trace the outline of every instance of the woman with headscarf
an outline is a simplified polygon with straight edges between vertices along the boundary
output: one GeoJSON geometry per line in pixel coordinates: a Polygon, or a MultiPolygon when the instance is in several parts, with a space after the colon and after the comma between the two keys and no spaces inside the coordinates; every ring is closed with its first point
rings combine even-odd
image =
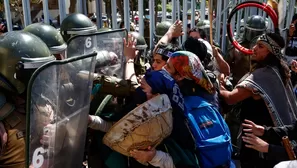
{"type": "MultiPolygon", "coordinates": [[[[171,135],[162,142],[156,149],[149,147],[147,151],[135,150],[130,152],[131,156],[136,159],[128,159],[122,155],[120,156],[114,152],[104,153],[106,158],[105,165],[110,168],[119,168],[119,165],[124,168],[128,167],[127,162],[130,168],[136,168],[147,167],[137,162],[136,160],[144,161],[149,163],[150,167],[173,168],[194,168],[198,166],[194,153],[194,142],[185,121],[184,110],[185,110],[184,101],[178,86],[170,75],[165,71],[153,71],[146,74],[144,78],[141,81],[141,86],[137,90],[134,99],[133,104],[130,106],[128,112],[132,108],[134,108],[138,105],[152,98],[158,94],[165,94],[169,97],[173,112],[172,111],[173,119],[173,129],[171,135]],[[117,160],[117,162],[112,162],[112,160],[117,160]]],[[[112,124],[111,122],[107,122],[97,116],[89,116],[89,127],[96,130],[100,130],[106,132],[111,128],[112,124]]]]}
{"type": "MultiPolygon", "coordinates": [[[[252,64],[251,72],[247,73],[238,83],[233,91],[228,91],[221,85],[220,93],[226,102],[231,105],[233,104],[237,104],[240,111],[240,120],[248,119],[259,125],[274,126],[281,126],[291,124],[296,120],[295,112],[297,111],[295,99],[292,92],[292,88],[290,84],[290,72],[288,67],[284,61],[280,50],[286,45],[283,39],[279,34],[273,33],[268,33],[260,36],[257,41],[256,45],[253,47],[252,64]]],[[[277,162],[275,161],[268,161],[265,155],[255,150],[246,147],[247,143],[241,143],[240,155],[241,167],[244,168],[272,168],[277,162]]],[[[274,144],[279,144],[279,142],[268,141],[268,142],[274,144]]],[[[225,82],[220,81],[222,85],[225,82]]]]}
{"type": "Polygon", "coordinates": [[[218,113],[218,108],[215,104],[214,94],[216,91],[205,70],[204,67],[198,57],[193,53],[186,51],[179,51],[172,54],[164,68],[178,83],[185,100],[186,112],[192,132],[194,136],[197,147],[199,163],[201,167],[213,167],[217,168],[226,167],[234,167],[233,162],[231,161],[232,147],[230,139],[230,131],[222,116],[218,113]],[[207,143],[215,139],[217,142],[207,143]],[[219,158],[215,155],[219,153],[220,154],[219,158]]]}

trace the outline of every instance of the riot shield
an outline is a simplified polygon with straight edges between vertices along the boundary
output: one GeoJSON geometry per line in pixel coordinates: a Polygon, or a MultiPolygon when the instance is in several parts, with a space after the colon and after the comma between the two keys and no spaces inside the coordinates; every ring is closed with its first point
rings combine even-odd
{"type": "Polygon", "coordinates": [[[26,158],[27,167],[42,168],[54,168],[58,167],[69,168],[81,168],[84,152],[85,139],[86,135],[92,83],[93,78],[91,73],[94,69],[97,52],[91,54],[50,62],[44,65],[35,71],[30,80],[28,86],[27,117],[26,158]],[[82,72],[88,77],[83,79],[79,77],[82,72]]]}
{"type": "Polygon", "coordinates": [[[93,34],[85,35],[81,35],[75,36],[68,41],[67,54],[68,58],[79,55],[83,54],[87,54],[91,53],[95,51],[98,53],[96,60],[96,72],[103,75],[111,76],[115,76],[119,78],[124,78],[124,73],[125,59],[123,54],[124,48],[123,38],[127,37],[127,32],[125,29],[123,29],[105,32],[100,32],[93,34]]]}

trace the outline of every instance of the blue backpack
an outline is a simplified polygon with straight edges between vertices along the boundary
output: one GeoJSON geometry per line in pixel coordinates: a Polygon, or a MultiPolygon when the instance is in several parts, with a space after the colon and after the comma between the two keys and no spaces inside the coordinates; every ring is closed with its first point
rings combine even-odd
{"type": "Polygon", "coordinates": [[[232,146],[231,140],[230,131],[224,119],[215,107],[211,104],[206,101],[202,98],[197,96],[188,96],[184,97],[186,109],[186,113],[191,131],[194,137],[197,149],[199,163],[202,168],[213,168],[218,166],[231,164],[232,146]]]}

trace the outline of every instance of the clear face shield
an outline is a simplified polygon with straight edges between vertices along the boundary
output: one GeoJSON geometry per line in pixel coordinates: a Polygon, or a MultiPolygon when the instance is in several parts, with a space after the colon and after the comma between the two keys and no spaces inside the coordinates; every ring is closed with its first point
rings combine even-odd
{"type": "Polygon", "coordinates": [[[251,41],[256,37],[262,34],[266,31],[266,28],[262,29],[251,28],[251,27],[246,26],[245,28],[245,32],[244,37],[246,40],[251,41]]]}
{"type": "Polygon", "coordinates": [[[51,61],[54,61],[56,58],[52,55],[47,57],[41,58],[28,58],[22,57],[20,62],[16,65],[16,69],[15,78],[19,80],[20,82],[25,84],[25,86],[27,85],[31,77],[35,71],[37,69],[43,65],[51,61]]]}

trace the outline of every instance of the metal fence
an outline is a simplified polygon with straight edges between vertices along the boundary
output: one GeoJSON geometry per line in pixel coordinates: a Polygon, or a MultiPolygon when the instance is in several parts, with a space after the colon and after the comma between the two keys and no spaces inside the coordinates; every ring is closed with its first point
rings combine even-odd
{"type": "MultiPolygon", "coordinates": [[[[200,9],[196,9],[197,4],[197,0],[177,0],[171,0],[172,10],[171,14],[173,23],[176,19],[183,19],[183,30],[186,32],[187,28],[188,20],[187,13],[190,13],[191,17],[190,23],[192,28],[195,26],[195,10],[199,10],[201,20],[204,20],[208,14],[207,10],[207,5],[208,1],[204,0],[200,0],[200,9]],[[180,18],[180,11],[183,12],[182,18],[180,18]],[[182,1],[183,6],[181,11],[180,9],[182,1]]],[[[223,51],[225,52],[227,40],[226,35],[227,29],[226,27],[228,14],[236,4],[243,2],[245,0],[216,0],[216,9],[214,9],[215,16],[213,19],[213,23],[215,30],[215,35],[214,40],[221,46],[223,51]]],[[[245,25],[248,16],[256,14],[261,15],[266,18],[266,13],[261,10],[252,7],[241,10],[236,14],[237,16],[233,18],[232,27],[235,32],[240,32],[240,28],[245,25]]],[[[149,0],[148,4],[149,8],[150,24],[149,28],[150,38],[150,46],[153,46],[153,40],[155,28],[155,10],[156,0],[149,0]]],[[[295,12],[295,1],[289,0],[286,4],[286,21],[284,25],[280,25],[281,30],[289,27],[292,17],[295,12]]],[[[27,0],[22,0],[23,17],[24,25],[22,26],[26,26],[32,23],[31,17],[30,2],[27,0]]],[[[143,13],[144,0],[138,0],[139,28],[140,35],[144,35],[144,11],[143,13]]],[[[126,30],[130,30],[130,9],[129,0],[123,0],[124,12],[124,21],[126,30]]],[[[9,0],[4,0],[5,14],[8,31],[12,31],[12,21],[9,0]]],[[[113,29],[117,28],[117,0],[111,0],[111,21],[113,29]]],[[[103,27],[102,18],[102,0],[95,0],[96,7],[97,23],[98,28],[103,27]]],[[[60,24],[66,16],[66,0],[58,0],[60,24]]],[[[87,14],[87,4],[88,0],[77,0],[76,8],[76,12],[87,14]]],[[[50,17],[48,4],[48,0],[42,0],[43,8],[44,22],[49,24],[50,17]]],[[[167,0],[162,0],[162,20],[166,20],[166,8],[167,0]]],[[[272,28],[271,20],[269,18],[268,23],[268,28],[272,28]]],[[[181,40],[184,42],[187,37],[186,33],[181,40]]],[[[258,0],[266,4],[267,0],[258,0]]],[[[285,36],[284,31],[280,32],[285,36]]]]}

